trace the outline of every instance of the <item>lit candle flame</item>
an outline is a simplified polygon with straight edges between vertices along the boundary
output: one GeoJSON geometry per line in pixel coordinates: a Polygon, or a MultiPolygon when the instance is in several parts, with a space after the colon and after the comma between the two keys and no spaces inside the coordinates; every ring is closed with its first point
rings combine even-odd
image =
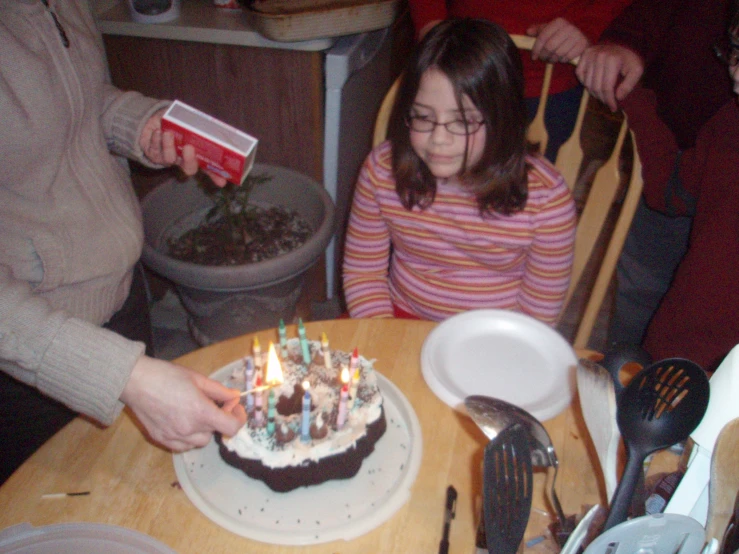
{"type": "Polygon", "coordinates": [[[304,391],[308,391],[310,388],[310,383],[308,380],[304,380],[302,384],[304,391]]]}
{"type": "Polygon", "coordinates": [[[265,381],[269,384],[282,383],[284,380],[280,362],[275,350],[274,344],[270,341],[269,345],[266,375],[265,381]]]}
{"type": "Polygon", "coordinates": [[[348,368],[344,366],[341,373],[341,380],[343,384],[347,384],[350,380],[350,376],[348,368]]]}

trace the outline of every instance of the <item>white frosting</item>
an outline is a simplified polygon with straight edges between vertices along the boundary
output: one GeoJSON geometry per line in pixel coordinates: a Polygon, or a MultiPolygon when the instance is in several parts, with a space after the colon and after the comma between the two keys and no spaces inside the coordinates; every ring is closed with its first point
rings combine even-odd
{"type": "MultiPolygon", "coordinates": [[[[273,390],[277,397],[293,395],[295,384],[300,385],[307,378],[311,384],[310,391],[312,400],[311,423],[315,423],[321,413],[324,425],[329,425],[328,434],[322,439],[311,439],[306,444],[300,440],[301,412],[287,416],[276,414],[275,429],[285,422],[295,433],[295,439],[285,444],[281,444],[267,433],[266,426],[254,428],[247,423],[234,437],[224,438],[224,443],[228,449],[247,459],[259,459],[266,467],[281,468],[300,465],[307,461],[317,461],[328,456],[343,452],[353,447],[357,440],[365,436],[367,426],[380,418],[382,413],[382,396],[378,388],[376,375],[371,361],[359,355],[360,380],[354,405],[347,415],[347,421],[339,431],[329,424],[329,414],[337,407],[340,392],[339,377],[342,367],[349,366],[350,354],[339,351],[332,352],[332,368],[327,372],[319,341],[309,341],[312,360],[309,372],[304,369],[299,339],[288,339],[288,362],[281,360],[284,382],[273,390]]],[[[235,370],[228,383],[230,387],[243,389],[245,380],[243,369],[235,370]]],[[[268,393],[265,393],[264,404],[266,410],[268,393]]]]}

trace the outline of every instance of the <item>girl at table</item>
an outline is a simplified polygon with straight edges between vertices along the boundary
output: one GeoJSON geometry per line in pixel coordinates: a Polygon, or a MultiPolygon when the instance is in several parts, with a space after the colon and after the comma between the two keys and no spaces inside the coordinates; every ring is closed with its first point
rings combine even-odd
{"type": "Polygon", "coordinates": [[[551,325],[557,320],[568,287],[571,270],[576,217],[574,203],[564,180],[545,159],[531,152],[525,137],[527,121],[520,56],[516,47],[501,27],[483,19],[446,20],[433,28],[419,44],[404,75],[388,131],[389,140],[376,147],[367,158],[359,175],[348,225],[343,270],[344,289],[350,317],[408,317],[439,321],[460,312],[478,308],[507,309],[525,313],[551,325]]]}

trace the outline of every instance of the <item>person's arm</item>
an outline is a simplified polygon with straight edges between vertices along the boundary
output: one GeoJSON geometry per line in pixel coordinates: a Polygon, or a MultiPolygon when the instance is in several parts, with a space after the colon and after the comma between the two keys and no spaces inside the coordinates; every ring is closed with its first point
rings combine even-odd
{"type": "Polygon", "coordinates": [[[108,149],[111,153],[131,159],[149,167],[157,168],[163,165],[154,162],[147,157],[142,146],[142,139],[145,135],[145,128],[151,119],[159,112],[166,109],[172,102],[165,100],[160,100],[147,97],[135,91],[122,91],[107,83],[102,86],[102,108],[100,120],[108,149]]]}
{"type": "Polygon", "coordinates": [[[601,44],[588,48],[582,55],[575,73],[581,82],[593,96],[608,106],[613,111],[617,111],[619,103],[631,93],[643,75],[645,67],[644,60],[635,52],[627,47],[616,44],[601,44]]]}
{"type": "Polygon", "coordinates": [[[674,14],[677,8],[675,0],[634,0],[602,31],[598,43],[612,43],[622,45],[636,52],[648,65],[658,56],[674,14]]]}
{"type": "Polygon", "coordinates": [[[518,303],[522,312],[551,325],[555,323],[560,313],[569,284],[573,260],[576,219],[575,205],[569,190],[563,179],[549,169],[541,169],[542,178],[556,179],[556,184],[547,190],[547,194],[534,218],[535,236],[527,257],[518,303]]]}
{"type": "MultiPolygon", "coordinates": [[[[182,147],[182,155],[178,156],[176,151],[174,133],[170,131],[162,132],[161,124],[162,118],[166,110],[161,108],[151,116],[145,123],[138,142],[145,156],[151,163],[164,166],[171,165],[178,165],[185,174],[189,176],[196,174],[200,170],[194,147],[188,143],[182,147]]],[[[215,185],[222,187],[226,185],[227,181],[224,177],[210,171],[203,171],[209,176],[215,185]]]]}
{"type": "MultiPolygon", "coordinates": [[[[355,318],[372,317],[392,317],[393,311],[388,281],[388,273],[391,243],[389,231],[382,217],[379,206],[374,195],[373,179],[378,179],[377,170],[379,166],[378,153],[383,150],[382,146],[370,153],[360,172],[354,196],[347,229],[343,268],[343,286],[350,316],[355,318]]],[[[388,171],[390,167],[383,165],[383,170],[388,171]]],[[[385,156],[388,162],[390,156],[385,156]]]]}
{"type": "Polygon", "coordinates": [[[71,317],[63,311],[53,309],[47,300],[34,293],[30,285],[14,276],[10,267],[0,264],[0,363],[4,371],[13,377],[39,389],[43,393],[57,399],[75,411],[83,413],[105,424],[109,424],[116,418],[123,406],[119,399],[132,368],[145,349],[143,344],[129,341],[110,331],[102,329],[96,325],[71,317]]]}
{"type": "Polygon", "coordinates": [[[214,430],[227,434],[234,434],[246,419],[238,407],[228,406],[229,413],[216,407],[213,401],[227,401],[238,394],[213,381],[168,362],[154,360],[143,355],[144,344],[128,340],[113,332],[69,316],[61,310],[53,310],[46,300],[35,294],[27,283],[14,278],[9,267],[0,264],[0,368],[11,376],[58,400],[73,410],[108,425],[116,419],[125,403],[129,404],[154,440],[167,447],[178,450],[203,445],[214,430]]]}
{"type": "Polygon", "coordinates": [[[567,9],[563,10],[560,16],[548,22],[530,26],[527,30],[528,35],[537,37],[532,53],[532,58],[552,62],[568,62],[581,55],[588,46],[597,41],[603,31],[614,18],[629,4],[631,0],[605,0],[594,2],[587,0],[576,0],[568,3],[567,9]]]}
{"type": "Polygon", "coordinates": [[[590,43],[596,43],[601,37],[603,33],[623,12],[631,4],[632,0],[574,0],[569,2],[567,7],[560,16],[565,19],[580,30],[590,43]]]}
{"type": "Polygon", "coordinates": [[[545,24],[531,26],[527,30],[528,36],[535,36],[536,40],[531,52],[532,60],[540,59],[547,62],[569,62],[580,55],[590,45],[590,41],[580,29],[565,19],[560,17],[545,24]]]}
{"type": "Polygon", "coordinates": [[[214,431],[230,436],[236,434],[246,420],[246,414],[240,402],[239,392],[223,385],[196,372],[171,363],[142,355],[133,367],[130,377],[120,397],[123,402],[129,406],[154,441],[172,450],[179,451],[207,445],[214,431]],[[222,409],[215,403],[224,404],[222,409]]]}
{"type": "MultiPolygon", "coordinates": [[[[194,149],[191,145],[185,145],[181,156],[177,155],[174,144],[174,136],[172,132],[161,133],[161,119],[171,102],[152,99],[133,91],[123,92],[110,85],[104,85],[104,91],[102,124],[109,150],[113,153],[136,161],[148,167],[159,168],[177,164],[186,175],[194,175],[199,169],[194,149]]],[[[227,183],[224,178],[213,173],[206,172],[217,186],[223,186],[227,183]]]]}
{"type": "Polygon", "coordinates": [[[623,10],[619,16],[607,27],[601,35],[599,43],[587,49],[582,55],[576,71],[577,76],[590,93],[615,111],[619,102],[631,92],[641,78],[646,66],[653,61],[657,54],[674,9],[670,0],[636,0],[623,10]]]}

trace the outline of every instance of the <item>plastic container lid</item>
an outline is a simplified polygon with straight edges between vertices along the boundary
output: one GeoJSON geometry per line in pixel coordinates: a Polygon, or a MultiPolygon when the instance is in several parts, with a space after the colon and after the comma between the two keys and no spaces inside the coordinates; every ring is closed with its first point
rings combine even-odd
{"type": "Polygon", "coordinates": [[[18,553],[31,554],[176,554],[176,552],[148,535],[122,527],[104,524],[84,523],[67,523],[38,527],[34,527],[27,522],[4,529],[0,533],[0,551],[4,554],[18,553]]]}

